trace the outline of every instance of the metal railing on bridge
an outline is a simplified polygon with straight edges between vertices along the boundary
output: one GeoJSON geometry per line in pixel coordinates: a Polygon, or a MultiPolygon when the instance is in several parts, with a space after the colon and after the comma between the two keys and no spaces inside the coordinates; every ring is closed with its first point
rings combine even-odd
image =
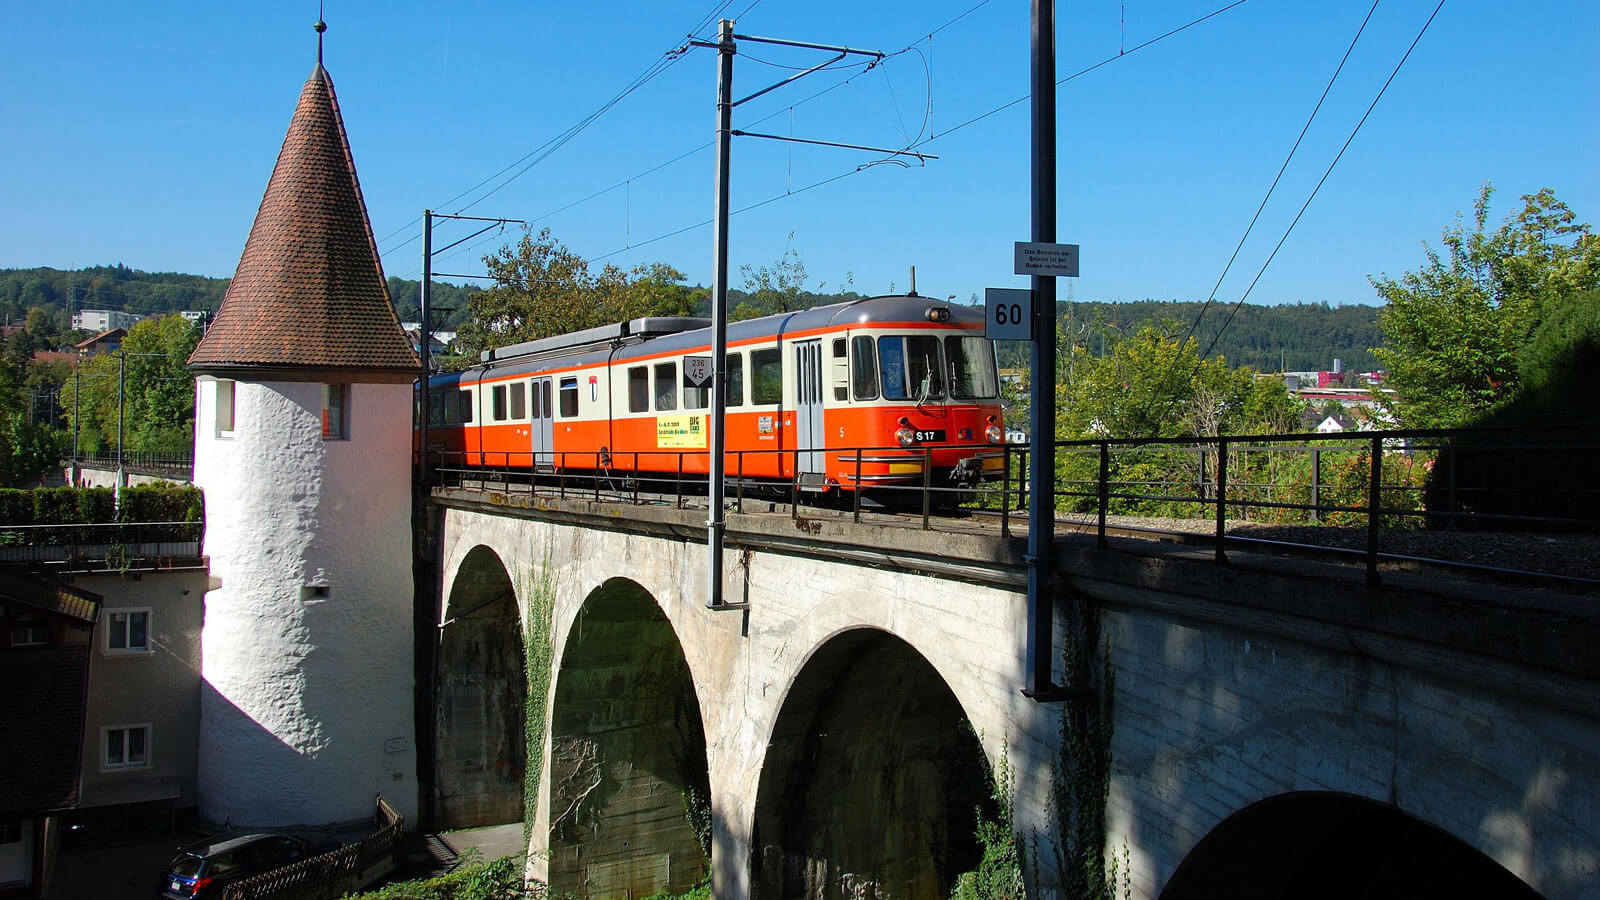
{"type": "MultiPolygon", "coordinates": [[[[1381,569],[1443,569],[1504,579],[1563,584],[1583,590],[1600,589],[1600,476],[1593,461],[1600,446],[1600,425],[1502,430],[1397,430],[1343,433],[1056,441],[1056,481],[1050,486],[1059,529],[1093,536],[1104,547],[1116,536],[1205,544],[1224,563],[1229,549],[1305,554],[1364,564],[1368,580],[1376,583],[1381,569]]],[[[1027,527],[1027,445],[993,445],[1002,462],[988,479],[972,487],[945,482],[933,458],[942,446],[831,448],[826,451],[830,476],[818,479],[800,473],[805,448],[727,452],[729,506],[739,513],[751,498],[786,502],[792,516],[808,501],[860,522],[864,514],[893,512],[924,529],[947,527],[949,517],[992,519],[1005,537],[1027,527]],[[860,466],[894,453],[919,471],[901,481],[866,483],[860,466]],[[749,479],[752,471],[780,471],[783,478],[749,479]],[[840,484],[866,484],[864,491],[840,489],[840,484]]],[[[492,452],[482,466],[483,453],[432,452],[425,482],[431,485],[637,504],[705,506],[706,451],[665,449],[635,452],[492,452]]]]}
{"type": "Polygon", "coordinates": [[[90,452],[80,451],[63,461],[68,464],[90,465],[97,468],[114,468],[120,461],[125,467],[163,471],[190,472],[193,467],[193,455],[189,453],[157,453],[133,451],[124,452],[120,457],[115,450],[90,452]]]}

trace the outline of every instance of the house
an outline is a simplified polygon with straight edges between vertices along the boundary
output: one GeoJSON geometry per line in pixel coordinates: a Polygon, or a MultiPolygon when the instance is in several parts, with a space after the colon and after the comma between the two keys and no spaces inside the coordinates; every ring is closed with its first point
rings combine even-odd
{"type": "Polygon", "coordinates": [[[125,332],[144,317],[138,314],[117,310],[86,309],[77,311],[73,315],[72,328],[76,330],[84,330],[98,333],[120,329],[125,332]]]}
{"type": "Polygon", "coordinates": [[[127,331],[120,327],[104,331],[75,345],[78,355],[85,357],[90,357],[113,352],[119,349],[123,340],[127,335],[127,331]]]}
{"type": "MultiPolygon", "coordinates": [[[[0,720],[7,725],[0,733],[0,897],[42,898],[46,893],[63,829],[62,814],[78,805],[84,737],[85,710],[93,633],[101,599],[90,592],[7,569],[0,569],[0,685],[0,720]]],[[[123,754],[143,752],[137,745],[123,745],[123,754]]]]}

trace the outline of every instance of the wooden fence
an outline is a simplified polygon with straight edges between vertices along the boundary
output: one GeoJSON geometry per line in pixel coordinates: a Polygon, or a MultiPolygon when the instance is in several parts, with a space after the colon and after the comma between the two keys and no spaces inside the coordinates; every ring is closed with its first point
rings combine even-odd
{"type": "Polygon", "coordinates": [[[375,818],[379,828],[373,835],[335,850],[241,881],[226,888],[221,900],[332,900],[371,884],[394,870],[404,819],[381,796],[377,797],[375,818]]]}

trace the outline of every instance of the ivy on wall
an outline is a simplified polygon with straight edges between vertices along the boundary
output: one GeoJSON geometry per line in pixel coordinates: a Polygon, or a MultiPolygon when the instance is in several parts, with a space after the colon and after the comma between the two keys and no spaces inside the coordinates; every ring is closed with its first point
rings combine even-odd
{"type": "Polygon", "coordinates": [[[524,808],[524,847],[529,844],[539,801],[545,741],[548,724],[548,706],[554,654],[553,637],[553,613],[556,593],[551,551],[547,548],[533,590],[527,593],[528,601],[524,616],[524,661],[527,683],[524,716],[525,763],[523,792],[524,808]]]}

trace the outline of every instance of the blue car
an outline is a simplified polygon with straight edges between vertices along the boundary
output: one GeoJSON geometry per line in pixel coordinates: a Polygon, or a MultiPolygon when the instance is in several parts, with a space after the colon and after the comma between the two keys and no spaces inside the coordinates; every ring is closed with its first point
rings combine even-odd
{"type": "Polygon", "coordinates": [[[203,900],[220,896],[227,885],[292,863],[307,856],[306,843],[292,836],[264,833],[211,838],[181,849],[161,877],[159,896],[165,900],[203,900]]]}

